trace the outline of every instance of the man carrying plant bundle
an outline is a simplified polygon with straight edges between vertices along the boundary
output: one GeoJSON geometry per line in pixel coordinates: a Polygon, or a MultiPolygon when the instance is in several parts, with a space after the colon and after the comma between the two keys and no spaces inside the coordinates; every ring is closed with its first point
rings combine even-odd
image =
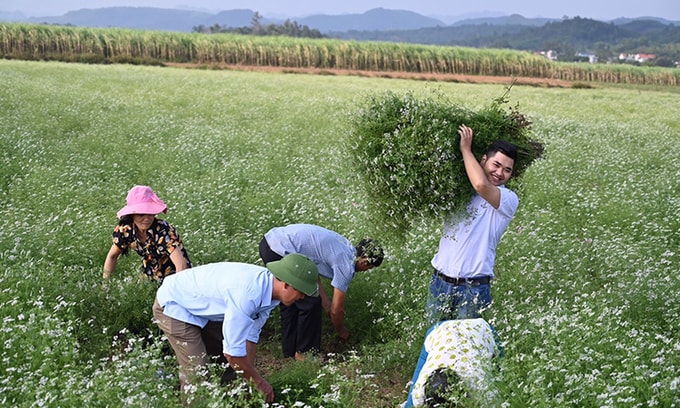
{"type": "Polygon", "coordinates": [[[510,179],[517,156],[517,147],[506,141],[493,142],[478,162],[472,151],[473,129],[461,124],[458,131],[460,138],[460,148],[467,176],[475,192],[469,203],[465,214],[453,214],[445,224],[438,250],[431,262],[434,268],[434,273],[430,282],[427,309],[429,323],[433,324],[440,320],[474,318],[481,318],[481,312],[491,304],[490,282],[494,277],[494,268],[496,249],[501,237],[514,216],[519,203],[518,196],[503,185],[510,179]]]}

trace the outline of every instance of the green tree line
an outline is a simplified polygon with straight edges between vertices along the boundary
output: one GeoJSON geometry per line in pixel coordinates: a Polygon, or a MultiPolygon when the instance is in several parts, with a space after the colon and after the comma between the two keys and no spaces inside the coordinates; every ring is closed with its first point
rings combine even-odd
{"type": "Polygon", "coordinates": [[[251,26],[239,27],[233,27],[223,26],[216,24],[207,27],[203,25],[199,25],[192,28],[192,32],[213,34],[220,33],[235,33],[247,35],[278,36],[283,36],[301,38],[327,38],[317,29],[312,29],[305,25],[300,25],[298,22],[288,19],[281,24],[262,24],[262,16],[256,11],[251,22],[251,26]]]}

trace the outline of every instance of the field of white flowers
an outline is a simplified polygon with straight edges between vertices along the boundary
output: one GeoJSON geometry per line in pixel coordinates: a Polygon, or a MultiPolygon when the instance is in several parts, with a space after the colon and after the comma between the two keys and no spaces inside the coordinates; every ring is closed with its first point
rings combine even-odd
{"type": "MultiPolygon", "coordinates": [[[[268,361],[261,368],[276,390],[278,407],[395,407],[404,400],[426,328],[423,316],[432,258],[439,238],[441,220],[423,220],[402,236],[392,235],[376,223],[360,180],[350,165],[347,137],[349,119],[362,96],[388,89],[425,95],[436,90],[473,109],[503,94],[503,86],[444,83],[388,79],[9,61],[0,63],[0,405],[10,407],[178,407],[175,361],[150,318],[156,284],[139,280],[140,259],[135,255],[120,260],[116,276],[105,285],[100,278],[116,217],[130,186],[148,184],[170,205],[166,218],[179,229],[194,265],[225,260],[257,263],[259,237],[273,226],[297,222],[321,224],[356,240],[370,234],[382,241],[389,255],[381,268],[356,276],[348,292],[347,323],[354,336],[350,344],[338,344],[329,326],[323,341],[331,355],[302,362],[279,362],[278,319],[273,315],[259,349],[268,361]]],[[[496,380],[500,407],[680,407],[680,207],[679,198],[680,106],[677,89],[558,89],[514,87],[509,96],[534,122],[534,135],[546,145],[546,155],[511,185],[520,193],[520,208],[499,246],[493,307],[487,316],[500,333],[506,351],[496,380]]],[[[263,405],[244,383],[225,388],[209,379],[195,391],[196,406],[244,406],[263,405]]]]}

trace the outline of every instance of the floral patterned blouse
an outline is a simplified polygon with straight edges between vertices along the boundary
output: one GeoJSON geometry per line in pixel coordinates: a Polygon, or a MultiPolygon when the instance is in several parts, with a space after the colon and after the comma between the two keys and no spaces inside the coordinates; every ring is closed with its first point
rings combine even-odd
{"type": "Polygon", "coordinates": [[[142,258],[142,267],[145,274],[161,283],[165,277],[176,272],[176,268],[170,258],[170,254],[177,249],[181,250],[188,268],[192,267],[189,259],[188,254],[182,243],[181,239],[175,228],[164,220],[156,218],[146,234],[147,238],[146,242],[140,242],[138,235],[138,231],[133,224],[129,224],[117,225],[113,233],[113,243],[123,251],[128,248],[133,250],[139,254],[142,258]]]}
{"type": "MultiPolygon", "coordinates": [[[[492,366],[491,359],[499,353],[499,346],[496,341],[492,328],[483,318],[469,319],[449,320],[437,323],[428,330],[412,380],[411,390],[405,407],[416,407],[425,405],[425,388],[428,377],[436,370],[440,368],[451,368],[460,378],[467,389],[477,391],[478,403],[483,401],[490,402],[493,398],[494,392],[490,387],[489,383],[492,366]]],[[[490,403],[482,403],[481,406],[490,406],[490,403]]]]}

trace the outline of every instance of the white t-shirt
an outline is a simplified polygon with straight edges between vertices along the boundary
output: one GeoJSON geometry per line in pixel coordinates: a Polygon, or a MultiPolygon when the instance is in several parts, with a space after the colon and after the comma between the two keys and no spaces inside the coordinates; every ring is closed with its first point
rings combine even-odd
{"type": "Polygon", "coordinates": [[[496,253],[496,248],[504,232],[511,221],[519,205],[518,195],[503,186],[499,186],[501,194],[500,205],[497,210],[483,198],[477,194],[473,196],[464,215],[454,214],[444,226],[444,231],[439,243],[439,248],[431,263],[435,269],[450,277],[457,278],[469,278],[485,276],[494,277],[493,271],[496,253]]]}

